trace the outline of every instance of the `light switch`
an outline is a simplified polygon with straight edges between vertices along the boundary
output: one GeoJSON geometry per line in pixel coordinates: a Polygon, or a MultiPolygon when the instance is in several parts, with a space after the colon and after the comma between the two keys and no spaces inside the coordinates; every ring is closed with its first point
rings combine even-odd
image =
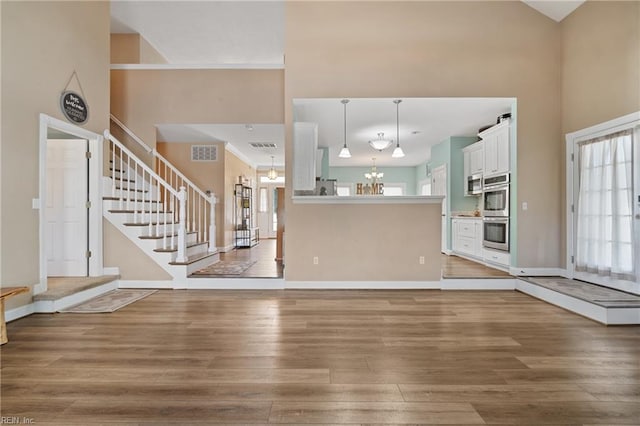
{"type": "Polygon", "coordinates": [[[522,202],[522,210],[524,211],[528,210],[528,203],[526,202],[522,202]]]}
{"type": "Polygon", "coordinates": [[[41,209],[40,208],[40,200],[35,198],[33,199],[32,200],[32,209],[37,210],[41,209]]]}

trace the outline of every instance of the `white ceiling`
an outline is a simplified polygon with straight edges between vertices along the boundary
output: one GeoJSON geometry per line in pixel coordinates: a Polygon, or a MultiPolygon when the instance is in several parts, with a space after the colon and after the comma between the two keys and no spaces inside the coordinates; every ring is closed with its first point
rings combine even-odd
{"type": "Polygon", "coordinates": [[[196,143],[224,142],[231,145],[230,150],[254,167],[271,167],[271,156],[274,156],[274,164],[278,167],[284,167],[284,124],[278,124],[162,124],[156,126],[157,140],[163,142],[196,143]],[[277,144],[275,149],[255,148],[249,144],[253,142],[277,144]]]}
{"type": "Polygon", "coordinates": [[[171,64],[237,64],[254,65],[259,64],[282,65],[284,61],[284,1],[177,1],[111,1],[111,33],[139,33],[171,64]]]}
{"type": "Polygon", "coordinates": [[[526,4],[559,23],[562,20],[585,2],[585,0],[521,0],[526,4]]]}
{"type": "Polygon", "coordinates": [[[369,146],[368,141],[376,138],[377,133],[383,132],[386,138],[390,138],[396,141],[396,106],[391,98],[378,99],[370,98],[351,99],[347,106],[347,144],[353,156],[349,159],[342,159],[337,156],[344,143],[344,108],[341,99],[294,99],[294,121],[318,123],[318,146],[329,148],[329,162],[331,166],[367,166],[371,164],[371,158],[375,157],[377,165],[386,166],[414,166],[429,160],[432,146],[451,136],[476,136],[480,127],[495,124],[499,115],[510,112],[515,102],[515,98],[404,98],[399,106],[399,125],[400,145],[407,156],[399,159],[391,158],[393,146],[380,153],[369,146]]]}

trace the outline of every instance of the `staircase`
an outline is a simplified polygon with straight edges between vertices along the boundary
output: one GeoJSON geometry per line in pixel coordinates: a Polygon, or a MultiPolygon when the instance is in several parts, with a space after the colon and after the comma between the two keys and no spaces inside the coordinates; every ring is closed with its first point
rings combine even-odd
{"type": "Polygon", "coordinates": [[[159,174],[134,154],[109,132],[105,130],[105,139],[110,145],[109,176],[103,181],[103,216],[171,276],[175,283],[174,288],[180,288],[190,274],[219,261],[219,255],[215,242],[215,196],[205,194],[156,151],[152,150],[112,115],[112,120],[142,146],[152,157],[159,174]]]}

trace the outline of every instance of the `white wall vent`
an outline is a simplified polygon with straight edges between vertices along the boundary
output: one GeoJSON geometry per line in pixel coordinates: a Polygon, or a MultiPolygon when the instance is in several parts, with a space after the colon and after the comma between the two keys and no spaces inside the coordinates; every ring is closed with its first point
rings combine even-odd
{"type": "Polygon", "coordinates": [[[277,145],[274,143],[265,143],[253,142],[249,144],[254,148],[259,149],[273,149],[277,148],[277,145]]]}
{"type": "Polygon", "coordinates": [[[199,161],[203,162],[212,161],[217,161],[217,156],[218,150],[216,145],[191,145],[191,161],[199,161]]]}

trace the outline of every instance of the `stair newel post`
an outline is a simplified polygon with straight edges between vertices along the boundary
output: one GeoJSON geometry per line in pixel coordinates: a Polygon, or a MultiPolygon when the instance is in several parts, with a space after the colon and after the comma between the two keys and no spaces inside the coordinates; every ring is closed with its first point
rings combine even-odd
{"type": "Polygon", "coordinates": [[[216,241],[216,234],[215,213],[215,209],[217,201],[215,196],[212,192],[209,198],[209,207],[210,211],[209,220],[209,246],[208,251],[211,253],[217,252],[216,241]]]}
{"type": "Polygon", "coordinates": [[[178,194],[179,210],[178,242],[177,247],[177,253],[176,262],[186,262],[186,225],[187,215],[186,211],[187,205],[187,194],[185,186],[181,186],[178,194]]]}

